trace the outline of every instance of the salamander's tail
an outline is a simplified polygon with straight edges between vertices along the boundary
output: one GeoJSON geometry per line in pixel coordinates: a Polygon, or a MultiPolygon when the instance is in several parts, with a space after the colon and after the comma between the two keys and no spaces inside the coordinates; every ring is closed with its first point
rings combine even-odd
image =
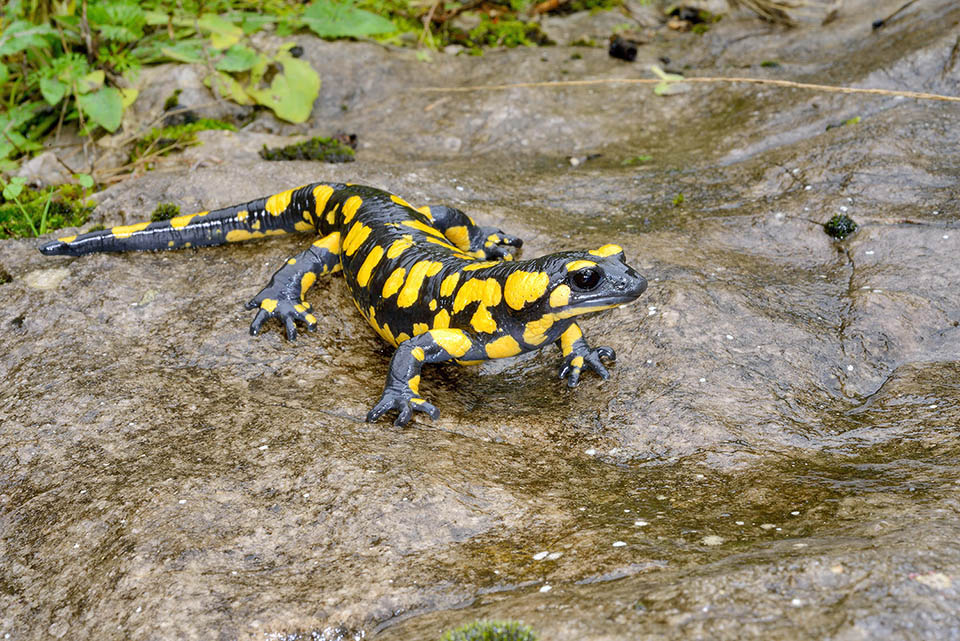
{"type": "Polygon", "coordinates": [[[303,231],[313,231],[315,227],[314,185],[307,185],[265,198],[221,209],[179,216],[160,222],[146,222],[113,227],[109,229],[61,238],[43,245],[39,249],[44,255],[64,255],[77,256],[90,253],[147,250],[158,250],[217,245],[278,234],[303,231]]]}

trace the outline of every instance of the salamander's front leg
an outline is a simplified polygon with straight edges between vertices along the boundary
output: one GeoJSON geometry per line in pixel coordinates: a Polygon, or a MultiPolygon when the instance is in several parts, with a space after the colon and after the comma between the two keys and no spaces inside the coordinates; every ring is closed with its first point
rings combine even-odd
{"type": "Polygon", "coordinates": [[[460,210],[451,207],[439,205],[426,208],[433,223],[453,244],[463,251],[479,258],[513,260],[513,250],[522,247],[522,239],[506,234],[496,227],[484,227],[477,225],[472,218],[460,210]]]}
{"type": "Polygon", "coordinates": [[[596,371],[604,380],[608,379],[609,374],[601,359],[613,361],[617,358],[612,348],[603,346],[591,349],[584,338],[581,330],[576,323],[572,323],[563,333],[557,343],[561,349],[564,360],[559,372],[560,379],[566,378],[569,387],[574,387],[578,385],[581,372],[585,367],[596,371]]]}
{"type": "Polygon", "coordinates": [[[420,372],[424,363],[437,363],[455,359],[481,360],[487,358],[484,349],[460,329],[433,329],[400,344],[392,358],[390,368],[381,398],[366,417],[367,422],[375,422],[388,411],[395,410],[400,411],[394,423],[398,427],[406,426],[415,411],[423,412],[435,419],[440,412],[419,395],[420,372]]]}
{"type": "Polygon", "coordinates": [[[288,340],[294,341],[297,335],[296,322],[304,323],[309,331],[316,331],[316,319],[310,312],[311,306],[305,299],[306,292],[313,284],[318,276],[335,272],[339,270],[340,233],[336,231],[313,243],[309,249],[288,260],[272,277],[268,285],[246,304],[247,309],[259,309],[250,327],[250,333],[255,336],[259,333],[264,322],[271,318],[276,318],[284,324],[288,340]]]}

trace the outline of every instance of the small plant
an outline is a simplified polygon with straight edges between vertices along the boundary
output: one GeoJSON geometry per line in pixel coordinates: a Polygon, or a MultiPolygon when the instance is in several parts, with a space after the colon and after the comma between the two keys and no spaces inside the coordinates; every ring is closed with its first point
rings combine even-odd
{"type": "Polygon", "coordinates": [[[647,163],[654,159],[649,155],[637,155],[625,159],[621,162],[621,166],[633,166],[647,163]]]}
{"type": "Polygon", "coordinates": [[[844,214],[836,214],[828,222],[823,225],[824,230],[826,234],[837,240],[842,240],[849,235],[854,233],[858,228],[857,223],[851,218],[844,214]]]}
{"type": "Polygon", "coordinates": [[[26,180],[21,177],[14,177],[7,183],[3,183],[2,195],[5,202],[0,205],[0,238],[40,236],[53,229],[66,226],[77,226],[83,224],[93,209],[93,204],[85,199],[88,188],[78,185],[63,185],[58,188],[50,187],[36,191],[26,188],[26,180]]]}
{"type": "Polygon", "coordinates": [[[476,621],[447,632],[441,637],[440,641],[537,641],[537,637],[529,627],[521,623],[509,621],[476,621]]]}
{"type": "Polygon", "coordinates": [[[236,131],[236,127],[230,123],[213,119],[201,118],[189,123],[165,127],[155,128],[136,141],[130,158],[132,163],[148,154],[158,154],[162,155],[171,151],[196,144],[196,132],[210,130],[221,130],[236,131]]]}
{"type": "Polygon", "coordinates": [[[290,145],[280,148],[267,148],[265,145],[259,153],[264,160],[312,160],[331,163],[338,163],[351,162],[355,160],[355,152],[356,140],[353,136],[353,145],[349,145],[351,137],[346,136],[346,143],[338,139],[322,137],[315,137],[303,142],[290,145]]]}
{"type": "Polygon", "coordinates": [[[681,192],[675,195],[675,196],[672,200],[673,205],[676,206],[680,206],[684,201],[684,196],[681,192]]]}
{"type": "Polygon", "coordinates": [[[180,215],[180,207],[173,203],[160,202],[162,203],[158,203],[151,215],[150,220],[152,222],[158,222],[165,221],[180,215]]]}

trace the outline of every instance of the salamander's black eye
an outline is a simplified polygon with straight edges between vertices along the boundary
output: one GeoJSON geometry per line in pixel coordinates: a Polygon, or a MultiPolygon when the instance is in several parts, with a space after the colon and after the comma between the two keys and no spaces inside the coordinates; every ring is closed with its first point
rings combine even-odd
{"type": "Polygon", "coordinates": [[[600,284],[602,277],[601,271],[593,267],[589,267],[577,271],[572,274],[572,282],[575,287],[581,290],[588,291],[595,289],[600,284]]]}

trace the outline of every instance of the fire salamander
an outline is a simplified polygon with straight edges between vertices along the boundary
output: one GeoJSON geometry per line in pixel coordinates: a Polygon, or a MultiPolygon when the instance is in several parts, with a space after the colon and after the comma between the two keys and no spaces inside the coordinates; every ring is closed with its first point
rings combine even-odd
{"type": "Polygon", "coordinates": [[[42,254],[76,256],[94,252],[170,249],[214,245],[291,232],[316,231],[320,236],[309,248],[288,260],[246,307],[257,310],[249,331],[256,336],[269,318],[283,323],[288,340],[295,340],[298,322],[315,331],[318,324],[305,295],[319,276],[342,272],[359,311],[382,338],[395,347],[382,397],[365,418],[371,423],[390,411],[398,411],[395,425],[406,425],[416,410],[435,418],[439,411],[418,393],[423,364],[453,361],[464,364],[512,356],[556,343],[564,355],[559,377],[576,387],[583,369],[592,369],[605,379],[609,376],[602,360],[615,360],[615,352],[609,347],[590,348],[573,317],[633,302],[645,291],[648,282],[626,263],[622,248],[611,243],[590,251],[565,251],[530,260],[514,261],[512,253],[523,241],[494,228],[479,226],[464,212],[447,206],[413,207],[400,197],[374,188],[350,184],[314,183],[241,205],[172,218],[168,221],[127,225],[60,239],[41,246],[42,254]]]}

